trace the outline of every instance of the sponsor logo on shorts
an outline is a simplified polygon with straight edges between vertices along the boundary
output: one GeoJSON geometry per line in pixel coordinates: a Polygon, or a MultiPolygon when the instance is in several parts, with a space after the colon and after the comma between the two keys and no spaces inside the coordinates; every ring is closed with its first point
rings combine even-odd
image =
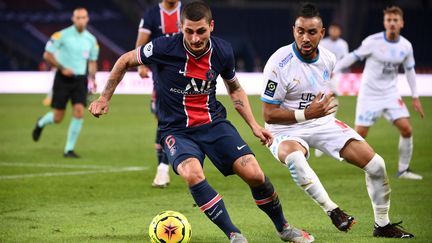
{"type": "Polygon", "coordinates": [[[264,94],[270,97],[274,97],[275,91],[277,87],[278,84],[274,81],[270,80],[268,80],[264,94]]]}
{"type": "Polygon", "coordinates": [[[241,146],[237,146],[237,150],[241,150],[242,149],[246,146],[248,145],[245,144],[241,146]]]}

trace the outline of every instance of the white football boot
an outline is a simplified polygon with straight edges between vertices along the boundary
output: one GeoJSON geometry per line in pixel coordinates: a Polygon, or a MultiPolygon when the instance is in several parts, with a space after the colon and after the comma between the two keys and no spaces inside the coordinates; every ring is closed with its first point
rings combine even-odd
{"type": "Polygon", "coordinates": [[[162,163],[158,166],[156,175],[152,183],[152,185],[153,187],[164,188],[168,186],[170,182],[169,169],[169,165],[167,165],[162,163]]]}
{"type": "Polygon", "coordinates": [[[397,173],[397,178],[402,179],[418,180],[422,180],[423,178],[422,176],[413,172],[408,168],[407,170],[400,172],[397,173]]]}

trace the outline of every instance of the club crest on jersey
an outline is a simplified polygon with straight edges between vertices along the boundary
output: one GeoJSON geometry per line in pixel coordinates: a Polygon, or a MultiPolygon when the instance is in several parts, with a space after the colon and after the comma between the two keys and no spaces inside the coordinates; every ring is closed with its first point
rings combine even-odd
{"type": "Polygon", "coordinates": [[[274,97],[275,91],[277,87],[277,83],[275,81],[269,80],[268,80],[265,90],[264,94],[270,97],[274,97]]]}
{"type": "Polygon", "coordinates": [[[323,79],[324,81],[329,80],[330,76],[330,74],[328,70],[326,68],[323,73],[323,79]]]}
{"type": "Polygon", "coordinates": [[[217,76],[216,77],[216,72],[213,70],[211,69],[206,72],[206,77],[207,81],[211,81],[215,80],[217,76]]]}

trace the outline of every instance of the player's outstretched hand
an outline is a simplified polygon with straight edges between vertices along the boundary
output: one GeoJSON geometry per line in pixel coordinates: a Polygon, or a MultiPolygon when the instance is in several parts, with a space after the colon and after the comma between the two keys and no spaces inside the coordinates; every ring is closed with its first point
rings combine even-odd
{"type": "Polygon", "coordinates": [[[419,98],[413,98],[412,101],[412,103],[414,110],[420,114],[421,118],[424,118],[424,112],[422,106],[422,105],[419,98]]]}
{"type": "Polygon", "coordinates": [[[107,114],[109,107],[109,101],[105,98],[101,96],[100,98],[96,100],[91,103],[88,109],[92,115],[96,117],[97,118],[99,118],[100,115],[107,114]]]}
{"type": "Polygon", "coordinates": [[[259,138],[262,144],[263,145],[270,146],[273,142],[273,135],[267,130],[266,129],[259,126],[257,126],[253,128],[253,134],[258,138],[259,138]]]}
{"type": "Polygon", "coordinates": [[[336,110],[337,104],[334,104],[333,101],[335,98],[333,94],[334,93],[324,94],[321,92],[319,92],[308,108],[305,109],[305,115],[306,119],[311,119],[323,117],[330,114],[334,113],[336,110]]]}

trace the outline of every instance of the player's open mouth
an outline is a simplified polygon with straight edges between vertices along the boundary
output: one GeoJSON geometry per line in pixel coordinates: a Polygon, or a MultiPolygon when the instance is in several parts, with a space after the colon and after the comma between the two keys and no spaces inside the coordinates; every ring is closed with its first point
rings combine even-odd
{"type": "Polygon", "coordinates": [[[312,45],[302,45],[301,48],[303,51],[310,51],[312,49],[312,45]]]}

